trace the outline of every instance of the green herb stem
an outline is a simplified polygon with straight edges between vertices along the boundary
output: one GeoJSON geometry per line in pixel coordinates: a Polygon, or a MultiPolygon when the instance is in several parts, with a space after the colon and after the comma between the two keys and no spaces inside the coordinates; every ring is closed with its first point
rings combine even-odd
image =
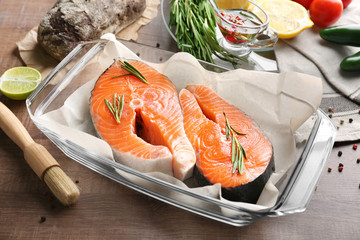
{"type": "Polygon", "coordinates": [[[225,125],[226,139],[232,139],[231,156],[231,160],[233,164],[232,174],[236,172],[236,169],[239,174],[242,174],[244,169],[244,158],[247,159],[246,152],[244,148],[242,146],[238,141],[236,137],[236,135],[247,135],[237,131],[230,125],[226,115],[224,111],[223,113],[225,118],[225,125]]]}
{"type": "Polygon", "coordinates": [[[123,76],[132,75],[134,76],[143,82],[147,84],[149,84],[149,83],[145,77],[132,65],[129,62],[125,61],[121,61],[119,60],[121,64],[121,67],[125,70],[129,72],[129,74],[124,74],[110,77],[113,78],[115,78],[123,76]]]}
{"type": "Polygon", "coordinates": [[[174,30],[177,40],[178,48],[182,51],[187,52],[199,59],[209,62],[214,63],[212,56],[213,54],[223,60],[228,61],[233,64],[234,68],[241,61],[249,62],[246,58],[237,56],[224,49],[219,43],[216,38],[216,31],[215,33],[216,26],[215,15],[208,0],[170,0],[171,7],[170,14],[169,28],[174,30]]]}
{"type": "Polygon", "coordinates": [[[124,95],[121,96],[121,98],[115,94],[113,96],[113,101],[112,105],[106,98],[104,100],[106,105],[112,114],[114,118],[117,123],[120,123],[121,115],[123,110],[124,100],[124,95]]]}

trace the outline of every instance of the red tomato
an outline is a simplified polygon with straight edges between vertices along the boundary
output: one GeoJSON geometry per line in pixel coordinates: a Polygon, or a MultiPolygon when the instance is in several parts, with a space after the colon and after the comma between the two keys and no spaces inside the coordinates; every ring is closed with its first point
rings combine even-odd
{"type": "Polygon", "coordinates": [[[340,18],[343,11],[343,5],[341,0],[313,0],[313,1],[310,6],[309,11],[310,17],[313,22],[317,25],[324,27],[325,27],[329,26],[333,24],[340,18]]]}
{"type": "Polygon", "coordinates": [[[294,0],[292,1],[296,2],[300,4],[307,9],[309,9],[310,5],[311,4],[313,0],[294,0]]]}
{"type": "Polygon", "coordinates": [[[344,10],[352,1],[353,0],[351,0],[342,0],[344,10]]]}

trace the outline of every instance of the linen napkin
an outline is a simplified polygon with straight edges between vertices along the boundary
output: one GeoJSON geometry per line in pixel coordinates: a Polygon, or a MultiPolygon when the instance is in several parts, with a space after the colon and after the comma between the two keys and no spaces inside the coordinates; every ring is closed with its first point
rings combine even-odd
{"type": "MultiPolygon", "coordinates": [[[[323,99],[320,108],[329,114],[333,123],[339,130],[335,141],[347,141],[360,139],[360,72],[344,72],[340,70],[340,62],[346,57],[360,51],[360,48],[336,44],[325,41],[320,37],[319,32],[322,28],[315,25],[311,28],[305,30],[294,38],[287,40],[281,40],[274,46],[280,72],[295,71],[304,73],[319,77],[323,79],[323,99]]],[[[334,25],[356,24],[360,24],[360,1],[355,0],[344,10],[342,16],[334,25]]]]}

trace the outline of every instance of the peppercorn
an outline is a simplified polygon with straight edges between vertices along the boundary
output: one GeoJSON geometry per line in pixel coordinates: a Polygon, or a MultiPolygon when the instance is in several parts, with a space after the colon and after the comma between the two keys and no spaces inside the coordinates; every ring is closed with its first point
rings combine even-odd
{"type": "Polygon", "coordinates": [[[327,117],[332,118],[332,114],[331,113],[327,115],[329,116],[327,117]]]}
{"type": "Polygon", "coordinates": [[[340,124],[343,124],[344,122],[344,120],[342,118],[340,121],[340,124]]]}
{"type": "Polygon", "coordinates": [[[41,216],[40,221],[38,222],[42,223],[46,221],[46,217],[45,216],[41,216]]]}
{"type": "Polygon", "coordinates": [[[342,156],[342,151],[338,151],[338,155],[339,157],[342,156]]]}
{"type": "Polygon", "coordinates": [[[333,170],[332,169],[331,167],[328,167],[328,171],[329,173],[333,170]]]}
{"type": "Polygon", "coordinates": [[[354,144],[353,147],[354,150],[358,149],[357,148],[357,144],[354,144]]]}
{"type": "Polygon", "coordinates": [[[340,172],[342,172],[343,168],[344,165],[341,163],[339,163],[338,170],[340,172]]]}
{"type": "Polygon", "coordinates": [[[334,112],[334,108],[333,107],[329,107],[328,110],[330,112],[334,112]]]}
{"type": "Polygon", "coordinates": [[[357,162],[359,165],[360,162],[360,158],[357,158],[357,162]]]}
{"type": "Polygon", "coordinates": [[[353,119],[351,118],[349,118],[349,123],[352,123],[353,121],[353,119]]]}

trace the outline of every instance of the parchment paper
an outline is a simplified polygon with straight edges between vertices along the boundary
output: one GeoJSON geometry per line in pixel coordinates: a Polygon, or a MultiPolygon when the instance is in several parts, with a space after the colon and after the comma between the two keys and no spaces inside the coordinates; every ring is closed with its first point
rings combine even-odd
{"type": "MultiPolygon", "coordinates": [[[[247,114],[257,123],[267,136],[273,145],[276,172],[272,175],[265,187],[257,204],[233,203],[254,210],[271,207],[275,204],[279,193],[275,185],[278,181],[294,162],[296,149],[294,133],[319,107],[322,95],[322,82],[320,78],[294,72],[274,73],[253,71],[238,69],[223,73],[216,73],[205,70],[194,57],[187,53],[176,53],[167,62],[159,64],[147,63],[166,75],[175,85],[178,91],[188,84],[204,84],[215,90],[221,96],[238,107],[247,114]]],[[[112,152],[107,143],[97,137],[91,122],[89,110],[89,100],[91,91],[97,79],[91,79],[82,86],[67,99],[61,108],[47,113],[35,120],[58,134],[91,151],[113,160],[112,152]]],[[[103,52],[96,61],[100,64],[98,72],[104,70],[118,57],[136,59],[140,59],[132,52],[116,40],[115,35],[107,34],[102,37],[110,40],[103,52]]],[[[191,190],[214,197],[221,198],[221,189],[218,184],[212,186],[196,188],[191,190]]],[[[177,185],[187,188],[185,184],[171,176],[160,173],[149,173],[152,175],[177,185]]]]}

